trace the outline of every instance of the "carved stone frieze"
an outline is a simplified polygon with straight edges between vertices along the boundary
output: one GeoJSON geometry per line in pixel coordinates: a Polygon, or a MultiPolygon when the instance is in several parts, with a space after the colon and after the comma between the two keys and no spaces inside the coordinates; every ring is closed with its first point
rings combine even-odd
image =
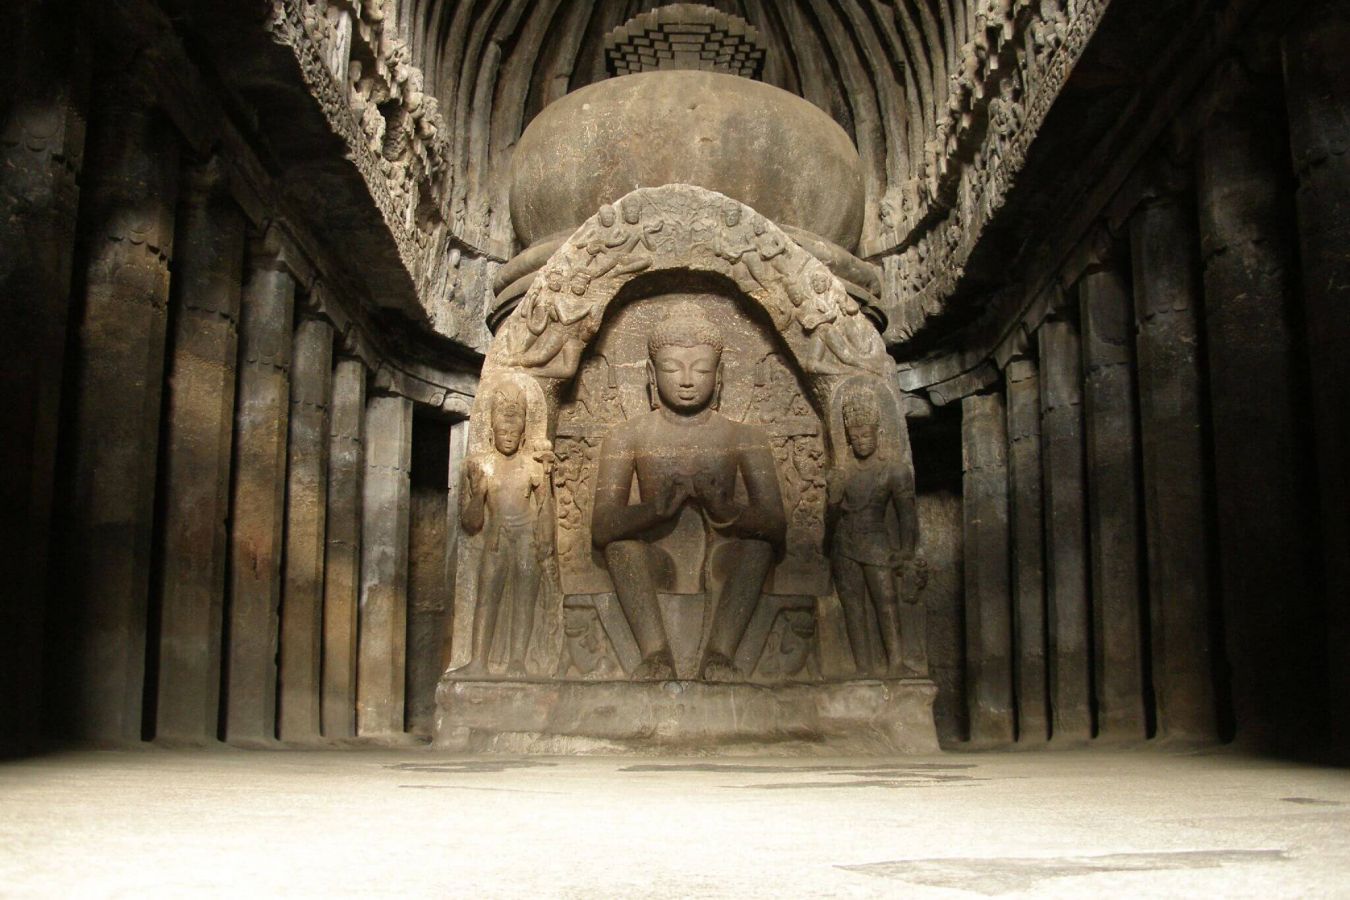
{"type": "Polygon", "coordinates": [[[951,77],[948,100],[924,146],[925,154],[919,173],[881,202],[883,239],[863,251],[883,267],[883,303],[891,321],[886,336],[888,343],[906,341],[943,310],[987,224],[1001,207],[1035,137],[1107,8],[1110,0],[981,0],[971,4],[976,23],[973,40],[961,48],[962,65],[951,77]]]}
{"type": "Polygon", "coordinates": [[[274,40],[293,51],[304,80],[335,134],[347,145],[349,158],[360,172],[436,331],[481,349],[487,338],[476,316],[463,315],[458,309],[486,288],[498,261],[465,242],[453,219],[449,133],[436,97],[426,91],[422,71],[411,64],[411,51],[386,16],[382,4],[344,0],[274,0],[267,27],[274,40]],[[459,303],[446,304],[454,296],[459,303]]]}

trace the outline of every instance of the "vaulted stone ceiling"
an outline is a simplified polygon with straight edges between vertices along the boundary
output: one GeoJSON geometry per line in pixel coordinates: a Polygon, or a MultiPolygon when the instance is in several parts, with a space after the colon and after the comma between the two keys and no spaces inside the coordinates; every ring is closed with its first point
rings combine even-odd
{"type": "MultiPolygon", "coordinates": [[[[492,274],[522,246],[513,232],[509,204],[509,163],[522,131],[541,110],[560,96],[608,77],[604,38],[615,27],[667,4],[648,0],[257,0],[266,11],[261,32],[233,0],[164,0],[214,52],[214,65],[251,108],[259,131],[269,137],[296,203],[348,225],[328,235],[340,253],[363,260],[361,274],[375,303],[429,325],[432,332],[481,353],[489,338],[482,322],[492,303],[492,274]],[[332,153],[332,135],[347,143],[345,153],[332,153]]],[[[952,296],[968,288],[967,264],[1002,207],[1032,142],[1107,10],[1107,0],[718,0],[700,4],[747,21],[766,50],[761,80],[803,97],[837,121],[857,146],[865,171],[864,223],[857,255],[878,267],[887,342],[902,356],[950,337],[979,313],[979,302],[952,296]]]]}
{"type": "MultiPolygon", "coordinates": [[[[985,220],[997,208],[1031,138],[1106,6],[1105,0],[872,0],[719,0],[708,5],[742,18],[758,29],[767,52],[761,80],[801,96],[830,114],[852,136],[864,163],[867,208],[860,254],[884,266],[891,340],[899,340],[923,328],[953,286],[985,220]]],[[[407,0],[395,14],[429,94],[438,98],[452,138],[453,204],[467,216],[460,236],[488,256],[506,258],[514,247],[507,207],[507,161],[517,138],[534,115],[563,94],[607,77],[603,36],[632,17],[665,5],[659,0],[407,0]]]]}

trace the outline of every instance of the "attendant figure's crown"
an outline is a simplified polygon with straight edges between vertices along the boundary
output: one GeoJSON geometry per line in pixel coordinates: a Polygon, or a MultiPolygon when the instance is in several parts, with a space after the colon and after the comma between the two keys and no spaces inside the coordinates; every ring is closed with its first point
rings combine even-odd
{"type": "Polygon", "coordinates": [[[845,426],[875,426],[880,424],[880,410],[875,394],[870,388],[855,387],[848,390],[843,399],[843,417],[845,426]]]}
{"type": "Polygon", "coordinates": [[[494,392],[492,400],[492,416],[503,416],[524,417],[526,408],[524,398],[520,391],[513,387],[500,388],[494,392]]]}

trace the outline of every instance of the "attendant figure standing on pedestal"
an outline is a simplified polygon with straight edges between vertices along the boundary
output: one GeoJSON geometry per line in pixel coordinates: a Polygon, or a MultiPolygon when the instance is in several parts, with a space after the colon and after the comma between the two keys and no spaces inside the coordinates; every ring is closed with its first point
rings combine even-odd
{"type": "Polygon", "coordinates": [[[877,452],[881,413],[875,393],[866,387],[846,389],[842,412],[851,458],[828,476],[827,529],[830,536],[831,571],[843,609],[851,647],[858,672],[911,675],[903,661],[896,579],[897,570],[912,563],[918,531],[912,478],[893,459],[877,452]],[[893,508],[897,527],[888,526],[888,511],[893,508]],[[873,657],[878,643],[884,651],[884,660],[873,657]]]}
{"type": "Polygon", "coordinates": [[[488,658],[503,601],[511,608],[508,675],[526,676],[525,662],[542,573],[553,568],[552,507],[548,454],[537,452],[521,452],[526,428],[526,401],[519,389],[509,385],[494,393],[490,417],[493,446],[490,453],[467,460],[460,512],[461,524],[467,535],[484,533],[484,545],[479,570],[473,628],[472,660],[459,671],[472,675],[486,674],[488,658]]]}

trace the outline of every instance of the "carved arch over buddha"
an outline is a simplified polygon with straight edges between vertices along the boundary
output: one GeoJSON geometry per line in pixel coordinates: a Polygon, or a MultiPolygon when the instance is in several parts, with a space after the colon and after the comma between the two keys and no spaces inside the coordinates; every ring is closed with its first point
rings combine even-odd
{"type": "MultiPolygon", "coordinates": [[[[837,628],[838,612],[820,612],[831,596],[828,565],[822,553],[825,472],[842,462],[846,447],[837,411],[842,386],[862,381],[870,384],[883,406],[884,432],[912,473],[900,395],[881,336],[830,270],[766,218],[730,197],[694,186],[678,184],[637,190],[600,209],[557,248],[521,302],[503,324],[488,354],[472,419],[483,419],[497,382],[529,383],[531,434],[547,433],[532,447],[552,464],[558,534],[556,579],[524,604],[535,619],[530,666],[532,675],[551,676],[567,668],[565,642],[583,629],[581,606],[593,608],[613,647],[614,660],[589,659],[606,671],[634,669],[633,638],[614,625],[613,585],[590,544],[590,503],[595,491],[595,456],[608,430],[650,407],[640,392],[638,349],[647,347],[642,333],[678,301],[697,301],[724,332],[731,378],[725,409],[730,418],[763,427],[770,435],[788,518],[788,545],[763,588],[765,599],[745,641],[777,647],[802,645],[802,608],[815,609],[822,628],[837,628]]],[[[464,663],[475,595],[482,539],[461,540],[457,570],[455,661],[464,663]]],[[[491,452],[489,429],[471,429],[469,456],[491,452]]],[[[758,658],[741,646],[748,668],[755,669],[758,658]]],[[[811,668],[801,659],[786,667],[811,668]]]]}

